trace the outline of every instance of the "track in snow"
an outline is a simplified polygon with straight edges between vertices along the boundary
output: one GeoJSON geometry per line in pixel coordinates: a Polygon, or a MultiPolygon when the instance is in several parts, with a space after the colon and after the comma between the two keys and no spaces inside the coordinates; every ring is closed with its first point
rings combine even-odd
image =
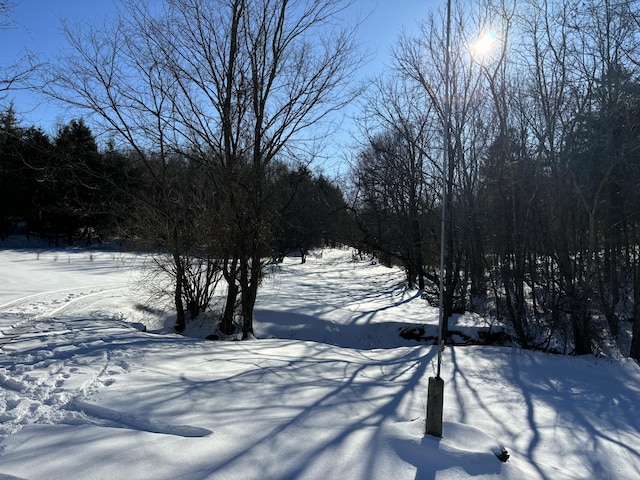
{"type": "Polygon", "coordinates": [[[127,287],[120,285],[111,284],[99,286],[83,287],[45,292],[22,297],[0,305],[0,349],[32,328],[36,322],[78,309],[85,308],[93,302],[99,299],[103,299],[105,295],[114,296],[122,296],[127,287]]]}
{"type": "MultiPolygon", "coordinates": [[[[0,423],[0,438],[15,433],[31,423],[103,424],[105,419],[95,420],[92,412],[86,413],[84,408],[73,408],[73,402],[90,395],[98,389],[114,384],[118,376],[129,371],[125,352],[112,353],[103,339],[99,338],[89,340],[80,332],[97,321],[91,307],[108,298],[125,297],[129,289],[126,285],[108,284],[44,292],[15,299],[0,306],[0,423]],[[73,315],[79,318],[68,319],[73,315]]],[[[176,427],[177,433],[184,433],[176,427]]],[[[102,311],[98,305],[97,312],[102,311]]]]}

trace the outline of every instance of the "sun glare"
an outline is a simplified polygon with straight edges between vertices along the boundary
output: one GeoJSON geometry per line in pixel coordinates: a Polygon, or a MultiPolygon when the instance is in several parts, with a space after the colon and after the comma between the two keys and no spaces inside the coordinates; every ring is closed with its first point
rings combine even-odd
{"type": "Polygon", "coordinates": [[[478,39],[472,46],[471,50],[474,57],[483,58],[490,54],[495,48],[498,39],[497,35],[495,31],[491,30],[481,35],[478,39]]]}

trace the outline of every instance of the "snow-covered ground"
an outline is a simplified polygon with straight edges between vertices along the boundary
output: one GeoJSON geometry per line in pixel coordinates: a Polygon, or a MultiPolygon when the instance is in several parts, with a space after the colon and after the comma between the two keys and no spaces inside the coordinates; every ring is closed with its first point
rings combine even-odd
{"type": "MultiPolygon", "coordinates": [[[[353,261],[349,250],[327,250],[303,264],[289,258],[263,282],[256,310],[256,341],[217,342],[166,333],[171,319],[146,291],[150,280],[139,273],[145,257],[101,251],[4,249],[0,253],[0,478],[47,479],[360,479],[364,480],[492,478],[525,479],[634,479],[640,471],[640,366],[631,360],[563,357],[499,347],[460,346],[444,350],[442,371],[445,384],[443,439],[423,436],[428,377],[435,374],[436,348],[400,338],[397,331],[408,324],[437,324],[437,313],[413,292],[402,289],[402,272],[365,261],[353,261]],[[496,457],[504,448],[511,456],[505,464],[496,457]],[[149,331],[139,331],[143,322],[149,331]]],[[[458,317],[453,327],[470,332],[485,325],[477,317],[458,317]]],[[[203,321],[190,327],[192,335],[211,334],[212,326],[203,321]]]]}

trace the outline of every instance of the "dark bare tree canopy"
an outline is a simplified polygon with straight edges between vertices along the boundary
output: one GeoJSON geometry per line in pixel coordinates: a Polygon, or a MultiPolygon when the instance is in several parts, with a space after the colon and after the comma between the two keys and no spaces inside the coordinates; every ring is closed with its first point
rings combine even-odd
{"type": "Polygon", "coordinates": [[[481,0],[474,2],[453,2],[452,21],[451,72],[445,76],[445,6],[425,18],[417,35],[399,37],[393,52],[395,67],[381,83],[407,85],[388,96],[377,87],[365,105],[365,141],[353,165],[353,204],[362,228],[362,241],[374,250],[405,266],[409,284],[415,275],[407,251],[421,251],[429,298],[437,297],[438,264],[433,242],[439,242],[437,221],[440,205],[442,132],[449,131],[446,202],[450,212],[447,224],[444,294],[446,317],[458,309],[475,311],[501,322],[521,346],[578,354],[597,353],[603,344],[617,343],[637,359],[640,354],[638,291],[638,170],[640,147],[637,124],[640,77],[639,64],[640,12],[636,1],[548,1],[481,0]],[[432,196],[431,204],[403,192],[398,167],[416,159],[416,151],[426,160],[416,172],[402,174],[432,196]],[[418,211],[419,236],[398,227],[399,222],[409,225],[407,211],[418,211]],[[405,125],[423,133],[414,136],[405,125]]]}
{"type": "Polygon", "coordinates": [[[232,333],[235,317],[239,316],[243,337],[253,334],[253,310],[265,260],[270,254],[269,232],[277,214],[268,181],[274,161],[304,162],[314,143],[324,138],[323,119],[355,96],[349,80],[361,61],[356,51],[352,26],[340,27],[340,16],[350,2],[342,0],[167,0],[163,2],[125,2],[125,12],[115,24],[108,24],[101,30],[66,30],[74,52],[53,69],[46,81],[48,94],[86,112],[117,142],[135,153],[159,192],[149,213],[163,219],[165,243],[170,251],[179,329],[185,329],[183,294],[190,285],[188,274],[191,263],[183,258],[190,253],[194,231],[183,224],[186,199],[176,196],[171,184],[175,161],[188,162],[206,182],[205,192],[212,199],[196,229],[214,232],[206,241],[207,255],[224,260],[220,265],[230,289],[221,328],[226,335],[232,333]],[[234,310],[239,297],[239,312],[234,310]]]}

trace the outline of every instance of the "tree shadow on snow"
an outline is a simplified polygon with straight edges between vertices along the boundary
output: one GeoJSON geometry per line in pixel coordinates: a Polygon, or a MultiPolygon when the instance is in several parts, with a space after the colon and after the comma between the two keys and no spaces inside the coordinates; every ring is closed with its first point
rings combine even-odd
{"type": "Polygon", "coordinates": [[[476,359],[472,369],[467,362],[460,366],[455,348],[447,349],[451,360],[444,363],[452,365],[452,379],[448,382],[455,398],[457,417],[462,423],[474,421],[469,416],[481,411],[483,423],[500,432],[500,439],[512,439],[508,449],[526,460],[541,478],[547,478],[556,469],[548,465],[580,465],[582,470],[574,473],[564,470],[578,478],[586,474],[594,478],[607,478],[621,466],[619,461],[623,459],[629,464],[640,465],[640,448],[636,445],[640,434],[640,388],[637,384],[637,377],[629,373],[638,367],[624,361],[600,360],[589,357],[562,357],[542,353],[500,348],[495,348],[476,359]]]}
{"type": "Polygon", "coordinates": [[[292,312],[258,309],[255,313],[255,330],[258,337],[267,338],[291,339],[324,343],[344,348],[371,349],[382,348],[386,349],[404,346],[414,346],[421,343],[410,339],[402,338],[400,334],[402,329],[414,324],[409,323],[390,321],[360,323],[356,321],[348,323],[343,323],[313,316],[292,312]]]}

